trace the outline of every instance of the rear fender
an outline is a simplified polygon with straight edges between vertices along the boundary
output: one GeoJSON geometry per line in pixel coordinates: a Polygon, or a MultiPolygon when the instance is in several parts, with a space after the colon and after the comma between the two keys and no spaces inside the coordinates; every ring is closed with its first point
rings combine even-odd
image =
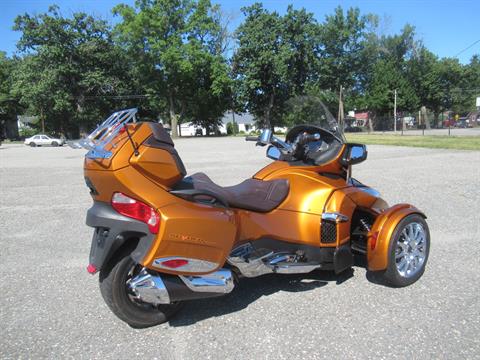
{"type": "Polygon", "coordinates": [[[148,231],[148,226],[144,223],[131,218],[126,217],[118,213],[107,203],[95,201],[93,206],[88,210],[86,222],[88,226],[95,228],[92,240],[89,261],[97,270],[101,270],[108,262],[114,253],[120,248],[125,245],[135,245],[132,241],[134,238],[136,245],[131,254],[135,262],[139,263],[146,254],[150,248],[155,236],[148,231]]]}
{"type": "Polygon", "coordinates": [[[423,212],[412,205],[408,204],[398,204],[387,209],[378,216],[368,235],[367,254],[368,270],[374,271],[385,270],[388,265],[388,252],[391,239],[396,226],[407,216],[414,214],[418,214],[423,217],[426,218],[423,212]]]}

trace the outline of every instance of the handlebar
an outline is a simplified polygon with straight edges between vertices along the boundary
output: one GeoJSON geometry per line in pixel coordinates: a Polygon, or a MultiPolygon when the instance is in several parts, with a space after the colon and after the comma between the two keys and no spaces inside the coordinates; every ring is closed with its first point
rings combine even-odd
{"type": "Polygon", "coordinates": [[[259,137],[257,136],[246,136],[245,140],[248,141],[258,141],[259,139],[259,137]]]}
{"type": "Polygon", "coordinates": [[[320,138],[320,134],[318,133],[314,133],[316,134],[303,134],[301,139],[299,140],[298,144],[300,145],[304,145],[310,142],[318,141],[320,138]]]}

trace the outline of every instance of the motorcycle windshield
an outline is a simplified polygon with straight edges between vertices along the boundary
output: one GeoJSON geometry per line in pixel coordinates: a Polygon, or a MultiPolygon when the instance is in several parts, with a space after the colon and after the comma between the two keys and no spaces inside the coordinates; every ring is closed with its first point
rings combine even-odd
{"type": "Polygon", "coordinates": [[[344,135],[343,130],[339,125],[336,118],[332,114],[327,107],[318,97],[310,96],[298,96],[300,97],[291,98],[286,104],[285,125],[290,129],[295,126],[302,125],[311,125],[319,127],[330,132],[340,139],[342,142],[346,142],[344,135]]]}

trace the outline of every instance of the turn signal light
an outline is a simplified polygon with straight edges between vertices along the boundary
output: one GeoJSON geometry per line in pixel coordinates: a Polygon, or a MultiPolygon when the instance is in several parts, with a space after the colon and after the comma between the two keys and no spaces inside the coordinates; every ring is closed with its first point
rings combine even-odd
{"type": "Polygon", "coordinates": [[[132,198],[120,192],[117,192],[113,194],[111,202],[112,207],[119,213],[123,215],[143,222],[147,224],[150,232],[153,234],[157,234],[159,230],[160,218],[157,212],[153,208],[142,202],[138,200],[132,198]]]}
{"type": "Polygon", "coordinates": [[[189,263],[188,260],[184,259],[170,259],[172,260],[168,260],[161,263],[164,266],[170,268],[177,268],[188,264],[189,263]]]}

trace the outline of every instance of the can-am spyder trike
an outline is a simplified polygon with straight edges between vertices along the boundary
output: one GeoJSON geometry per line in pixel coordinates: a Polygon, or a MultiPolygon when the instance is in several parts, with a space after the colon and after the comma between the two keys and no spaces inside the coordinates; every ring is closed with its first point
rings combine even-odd
{"type": "Polygon", "coordinates": [[[93,274],[99,271],[101,295],[113,313],[133,327],[141,328],[163,323],[175,314],[185,301],[223,295],[231,292],[237,280],[273,273],[284,274],[308,273],[316,269],[331,270],[338,274],[353,266],[354,255],[363,257],[368,270],[377,273],[386,283],[396,287],[411,285],[422,276],[428,258],[430,237],[425,215],[413,205],[401,204],[390,207],[380,197],[378,192],[351,177],[351,166],[367,159],[365,145],[347,143],[333,116],[326,109],[316,123],[297,124],[288,131],[285,140],[276,138],[268,128],[258,136],[245,138],[267,147],[267,156],[275,161],[238,185],[223,187],[215,183],[205,173],[197,173],[189,176],[169,134],[160,123],[136,121],[136,108],[115,112],[80,143],[89,150],[84,163],[85,180],[95,204],[87,212],[87,225],[94,228],[88,271],[93,274]]]}

